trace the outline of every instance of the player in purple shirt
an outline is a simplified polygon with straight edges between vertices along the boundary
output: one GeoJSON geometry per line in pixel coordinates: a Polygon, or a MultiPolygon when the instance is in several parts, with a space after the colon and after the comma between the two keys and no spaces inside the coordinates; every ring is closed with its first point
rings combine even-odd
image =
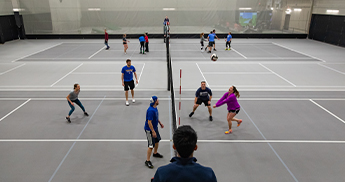
{"type": "Polygon", "coordinates": [[[225,131],[225,134],[229,134],[232,133],[232,121],[236,121],[238,123],[237,126],[238,128],[242,122],[242,119],[238,119],[234,117],[237,115],[240,110],[240,106],[237,100],[240,96],[239,92],[238,91],[235,86],[231,86],[229,89],[229,91],[225,93],[213,107],[214,108],[219,107],[224,104],[226,103],[227,105],[228,115],[227,113],[227,118],[229,129],[230,130],[225,131]]]}

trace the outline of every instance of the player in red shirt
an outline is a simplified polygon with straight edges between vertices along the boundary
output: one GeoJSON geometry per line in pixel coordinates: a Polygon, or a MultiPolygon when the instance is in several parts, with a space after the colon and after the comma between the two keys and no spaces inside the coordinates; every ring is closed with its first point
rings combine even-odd
{"type": "Polygon", "coordinates": [[[145,35],[145,52],[149,52],[149,50],[148,43],[149,45],[148,34],[147,36],[148,33],[143,34],[145,35]]]}
{"type": "Polygon", "coordinates": [[[108,44],[108,40],[109,38],[106,28],[105,30],[105,45],[107,46],[106,50],[108,50],[110,48],[108,44]]]}

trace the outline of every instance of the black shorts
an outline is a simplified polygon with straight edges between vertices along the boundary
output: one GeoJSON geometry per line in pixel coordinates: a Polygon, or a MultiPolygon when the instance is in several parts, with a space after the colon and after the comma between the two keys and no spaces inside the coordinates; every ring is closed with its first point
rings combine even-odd
{"type": "Polygon", "coordinates": [[[124,81],[124,90],[127,91],[130,89],[131,90],[133,90],[135,87],[134,80],[128,82],[124,81]]]}
{"type": "Polygon", "coordinates": [[[204,47],[204,42],[202,42],[204,41],[200,42],[202,47],[204,47]]]}
{"type": "Polygon", "coordinates": [[[123,45],[128,44],[125,42],[123,42],[123,45]]]}
{"type": "Polygon", "coordinates": [[[234,110],[230,110],[227,112],[231,113],[235,113],[238,114],[240,110],[240,108],[234,110]]]}
{"type": "Polygon", "coordinates": [[[212,46],[216,43],[214,42],[209,42],[209,47],[214,47],[212,46]]]}
{"type": "Polygon", "coordinates": [[[207,100],[205,100],[198,98],[196,104],[201,105],[203,102],[205,106],[210,106],[208,103],[209,99],[207,100]]]}
{"type": "Polygon", "coordinates": [[[152,135],[152,131],[148,130],[145,130],[146,135],[148,142],[148,146],[149,148],[153,148],[155,147],[155,143],[158,143],[161,139],[160,135],[158,130],[155,130],[157,137],[158,138],[154,138],[152,135]]]}

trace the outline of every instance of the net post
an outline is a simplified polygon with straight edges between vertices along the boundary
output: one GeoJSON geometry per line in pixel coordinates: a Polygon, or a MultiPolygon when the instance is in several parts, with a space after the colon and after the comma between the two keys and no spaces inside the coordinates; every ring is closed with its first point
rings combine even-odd
{"type": "Polygon", "coordinates": [[[179,94],[179,122],[178,126],[182,125],[181,124],[181,101],[182,87],[182,70],[180,67],[180,79],[179,94]]]}

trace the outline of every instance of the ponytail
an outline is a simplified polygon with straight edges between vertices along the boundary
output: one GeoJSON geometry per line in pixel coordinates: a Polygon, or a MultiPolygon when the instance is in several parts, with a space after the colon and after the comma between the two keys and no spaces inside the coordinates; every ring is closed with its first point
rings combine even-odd
{"type": "Polygon", "coordinates": [[[235,86],[233,86],[233,92],[236,96],[238,99],[240,96],[239,92],[235,86]]]}
{"type": "Polygon", "coordinates": [[[200,38],[203,37],[203,33],[201,33],[200,36],[200,38]]]}

